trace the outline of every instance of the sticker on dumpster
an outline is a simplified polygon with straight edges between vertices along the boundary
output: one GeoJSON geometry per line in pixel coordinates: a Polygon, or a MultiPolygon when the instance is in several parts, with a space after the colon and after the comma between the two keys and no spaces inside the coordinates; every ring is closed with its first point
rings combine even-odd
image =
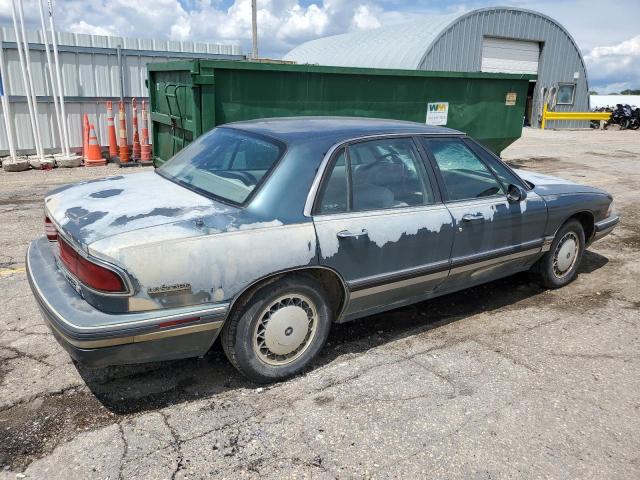
{"type": "Polygon", "coordinates": [[[436,103],[428,103],[427,110],[426,120],[426,124],[431,125],[447,125],[448,110],[449,106],[448,102],[438,102],[436,103]]]}
{"type": "Polygon", "coordinates": [[[505,101],[505,105],[508,106],[512,106],[516,105],[517,99],[517,93],[515,92],[510,92],[506,93],[505,101]]]}

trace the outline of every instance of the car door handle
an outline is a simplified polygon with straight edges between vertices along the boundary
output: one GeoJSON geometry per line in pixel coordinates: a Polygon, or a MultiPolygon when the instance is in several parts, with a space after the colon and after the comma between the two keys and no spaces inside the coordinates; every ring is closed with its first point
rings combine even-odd
{"type": "Polygon", "coordinates": [[[353,232],[346,230],[344,230],[337,232],[336,236],[340,239],[356,239],[362,236],[364,236],[368,235],[368,231],[365,229],[363,229],[359,232],[353,232]]]}
{"type": "Polygon", "coordinates": [[[484,216],[481,214],[466,214],[462,217],[462,221],[466,222],[470,222],[484,220],[484,216]]]}

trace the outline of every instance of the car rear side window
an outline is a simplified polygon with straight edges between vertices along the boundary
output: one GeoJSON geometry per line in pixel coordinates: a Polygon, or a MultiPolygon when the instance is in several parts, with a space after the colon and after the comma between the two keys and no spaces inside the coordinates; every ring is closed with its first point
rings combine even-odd
{"type": "Polygon", "coordinates": [[[188,188],[238,204],[243,204],[263,180],[283,154],[285,145],[269,138],[230,128],[216,128],[198,139],[182,150],[156,171],[160,174],[188,188]]]}
{"type": "Polygon", "coordinates": [[[364,211],[429,204],[435,202],[435,195],[425,175],[419,154],[412,140],[407,138],[393,138],[355,143],[339,152],[329,177],[325,181],[317,209],[318,213],[339,213],[347,211],[364,211]]]}
{"type": "Polygon", "coordinates": [[[323,189],[320,196],[321,200],[318,209],[318,213],[324,214],[341,213],[346,212],[348,208],[348,175],[345,148],[338,153],[330,175],[324,184],[323,189]]]}
{"type": "Polygon", "coordinates": [[[445,184],[448,200],[453,201],[480,198],[504,194],[504,189],[486,165],[458,138],[430,139],[422,139],[427,149],[432,153],[445,184]]]}

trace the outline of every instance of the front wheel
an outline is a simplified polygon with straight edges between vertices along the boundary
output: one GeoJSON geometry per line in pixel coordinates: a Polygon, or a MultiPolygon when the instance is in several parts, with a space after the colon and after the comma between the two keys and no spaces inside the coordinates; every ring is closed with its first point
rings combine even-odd
{"type": "Polygon", "coordinates": [[[320,351],[327,339],[332,319],[326,293],[321,284],[311,277],[301,275],[284,278],[262,287],[241,304],[226,322],[221,334],[223,348],[231,363],[245,376],[258,383],[267,383],[286,379],[302,371],[320,351]]]}
{"type": "Polygon", "coordinates": [[[563,225],[558,231],[556,235],[549,251],[535,264],[532,270],[536,275],[541,285],[547,288],[559,288],[564,286],[571,282],[576,278],[578,269],[585,249],[585,241],[584,230],[581,223],[576,220],[570,220],[563,225]]]}

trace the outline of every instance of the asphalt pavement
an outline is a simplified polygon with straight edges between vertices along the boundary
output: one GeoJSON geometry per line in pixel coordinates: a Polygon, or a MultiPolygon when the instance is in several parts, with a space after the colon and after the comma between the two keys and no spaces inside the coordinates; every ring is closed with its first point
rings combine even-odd
{"type": "Polygon", "coordinates": [[[91,370],[74,365],[43,323],[24,273],[24,257],[28,242],[42,234],[42,198],[46,191],[60,184],[134,171],[113,166],[0,174],[0,479],[255,478],[342,478],[527,479],[531,478],[640,479],[640,131],[544,131],[525,129],[523,137],[502,154],[513,165],[604,188],[613,194],[622,220],[615,233],[594,244],[585,255],[578,279],[562,290],[544,291],[524,273],[456,294],[334,327],[327,346],[307,374],[265,388],[249,383],[230,366],[217,343],[204,358],[143,365],[91,370]]]}

